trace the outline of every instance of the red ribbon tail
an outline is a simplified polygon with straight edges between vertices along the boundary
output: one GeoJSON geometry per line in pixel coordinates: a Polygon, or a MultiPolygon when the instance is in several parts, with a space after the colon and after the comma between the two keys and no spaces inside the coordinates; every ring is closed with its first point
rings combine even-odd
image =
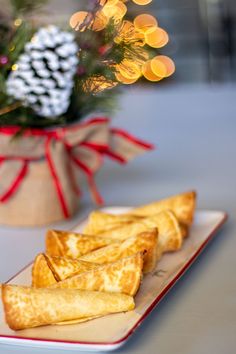
{"type": "Polygon", "coordinates": [[[96,184],[94,180],[93,172],[90,170],[88,166],[84,164],[84,163],[74,156],[72,154],[72,159],[77,166],[84,172],[87,178],[88,183],[90,192],[93,200],[94,200],[97,205],[103,205],[104,203],[104,201],[97,188],[96,184]]]}
{"type": "Polygon", "coordinates": [[[127,162],[125,158],[111,150],[112,149],[106,149],[108,150],[104,150],[103,153],[105,155],[106,155],[113,160],[121,164],[126,164],[127,162]]]}
{"type": "Polygon", "coordinates": [[[7,202],[10,197],[15,193],[24,179],[28,171],[28,165],[27,161],[23,161],[22,167],[20,170],[20,171],[7,191],[3,192],[5,193],[0,196],[0,202],[7,202]]]}
{"type": "Polygon", "coordinates": [[[55,186],[58,196],[61,206],[65,218],[69,218],[70,215],[68,209],[65,198],[63,192],[61,184],[54,165],[50,150],[51,139],[49,137],[46,141],[45,152],[46,150],[46,158],[48,163],[49,169],[51,173],[55,186]]]}
{"type": "Polygon", "coordinates": [[[104,205],[104,201],[101,195],[98,190],[94,180],[93,176],[89,176],[91,177],[88,177],[88,181],[90,189],[91,195],[93,199],[96,204],[101,206],[104,205]]]}
{"type": "Polygon", "coordinates": [[[120,136],[141,147],[146,150],[151,150],[155,149],[155,148],[154,144],[152,144],[137,138],[131,134],[121,129],[115,128],[111,128],[111,130],[112,134],[120,136]]]}

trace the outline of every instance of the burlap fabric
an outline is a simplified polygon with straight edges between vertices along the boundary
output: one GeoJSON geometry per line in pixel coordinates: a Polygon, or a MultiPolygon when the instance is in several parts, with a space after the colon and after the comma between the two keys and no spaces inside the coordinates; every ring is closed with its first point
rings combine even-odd
{"type": "Polygon", "coordinates": [[[149,144],[145,143],[123,131],[110,128],[109,118],[95,118],[86,122],[69,127],[50,130],[26,129],[20,137],[15,134],[20,130],[16,127],[6,127],[0,128],[0,223],[9,225],[32,226],[48,224],[72,216],[79,206],[80,189],[75,170],[79,170],[85,175],[93,198],[98,204],[102,204],[102,199],[96,187],[94,180],[94,175],[102,165],[104,155],[112,158],[121,163],[125,163],[132,158],[153,147],[149,144]]]}

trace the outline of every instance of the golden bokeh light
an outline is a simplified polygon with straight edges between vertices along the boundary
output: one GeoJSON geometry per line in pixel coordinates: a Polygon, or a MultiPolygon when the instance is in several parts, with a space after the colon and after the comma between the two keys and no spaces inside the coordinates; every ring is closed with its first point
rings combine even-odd
{"type": "Polygon", "coordinates": [[[122,17],[124,17],[127,12],[127,7],[122,1],[118,1],[115,6],[117,7],[122,14],[122,17]]]}
{"type": "Polygon", "coordinates": [[[138,78],[129,79],[123,76],[121,73],[117,72],[115,75],[117,79],[120,83],[128,85],[131,84],[135,83],[138,79],[138,78]]]}
{"type": "Polygon", "coordinates": [[[159,77],[163,77],[162,78],[166,77],[167,73],[167,69],[165,65],[162,61],[163,60],[159,60],[159,56],[155,56],[151,61],[150,64],[152,72],[159,77]]]}
{"type": "Polygon", "coordinates": [[[17,27],[19,27],[22,23],[23,22],[21,18],[17,18],[16,20],[15,18],[14,25],[17,27]]]}
{"type": "Polygon", "coordinates": [[[83,32],[86,28],[91,20],[91,15],[89,12],[85,11],[80,11],[75,13],[71,16],[71,17],[69,22],[71,27],[76,31],[78,31],[83,32]]]}
{"type": "Polygon", "coordinates": [[[160,76],[167,77],[171,76],[175,71],[175,65],[173,61],[173,60],[168,57],[163,55],[161,55],[154,57],[151,61],[151,67],[153,71],[155,74],[160,76]],[[162,68],[165,67],[165,69],[162,68]]]}
{"type": "Polygon", "coordinates": [[[146,44],[145,37],[143,32],[140,32],[136,30],[135,33],[135,37],[134,35],[135,41],[135,45],[138,46],[144,46],[146,44]]]}
{"type": "Polygon", "coordinates": [[[169,37],[166,31],[159,27],[158,27],[147,30],[145,33],[145,37],[146,43],[150,46],[154,48],[160,48],[164,46],[168,43],[169,39],[169,37]]]}
{"type": "Polygon", "coordinates": [[[141,68],[136,62],[125,59],[117,66],[117,68],[119,73],[124,77],[129,80],[138,79],[142,74],[141,68]]]}
{"type": "Polygon", "coordinates": [[[144,64],[144,65],[142,69],[142,73],[145,78],[149,81],[153,82],[157,82],[163,79],[163,78],[155,74],[152,69],[151,64],[151,60],[150,60],[148,61],[144,64]]]}
{"type": "MultiPolygon", "coordinates": [[[[168,56],[160,55],[150,59],[153,55],[153,50],[144,45],[157,49],[164,46],[169,42],[169,37],[166,31],[158,26],[157,19],[150,14],[141,14],[135,17],[134,22],[124,19],[127,11],[126,0],[100,0],[101,9],[96,13],[94,19],[92,14],[86,11],[81,11],[77,12],[71,16],[70,23],[71,27],[77,30],[83,31],[87,28],[97,31],[105,29],[111,19],[113,20],[116,28],[116,34],[114,38],[114,43],[124,46],[123,60],[119,64],[111,63],[109,65],[116,69],[115,75],[117,80],[109,80],[101,74],[91,76],[84,81],[83,86],[84,91],[95,94],[115,86],[119,83],[127,85],[135,83],[140,77],[144,76],[148,81],[157,82],[173,74],[175,70],[175,64],[168,56]]],[[[138,5],[146,5],[153,0],[131,0],[138,5]]]]}
{"type": "Polygon", "coordinates": [[[142,65],[148,60],[149,60],[149,52],[144,48],[139,48],[137,52],[137,55],[135,59],[136,62],[142,65]]]}
{"type": "Polygon", "coordinates": [[[83,86],[83,90],[88,93],[92,93],[97,94],[105,90],[110,89],[116,86],[117,84],[117,82],[109,80],[107,80],[104,76],[100,75],[95,75],[93,76],[92,76],[86,80],[83,86]]]}
{"type": "Polygon", "coordinates": [[[102,6],[106,5],[110,5],[111,6],[116,4],[119,0],[100,0],[100,5],[102,6]]]}
{"type": "Polygon", "coordinates": [[[145,38],[143,33],[138,31],[137,30],[132,22],[127,20],[123,20],[125,21],[122,21],[120,28],[117,35],[114,40],[117,43],[119,43],[123,41],[127,43],[131,43],[131,42],[136,46],[144,46],[145,44],[145,38]]]}
{"type": "Polygon", "coordinates": [[[119,43],[122,41],[130,41],[134,38],[135,34],[136,31],[134,26],[132,22],[127,20],[123,20],[119,29],[118,34],[114,39],[115,43],[119,43]]]}
{"type": "Polygon", "coordinates": [[[132,0],[135,4],[140,5],[146,5],[151,3],[153,1],[151,0],[132,0]]]}
{"type": "Polygon", "coordinates": [[[109,19],[113,18],[116,21],[118,21],[122,19],[125,15],[127,11],[127,7],[126,6],[123,2],[119,1],[114,5],[112,5],[108,3],[103,7],[101,11],[103,15],[109,19]]]}
{"type": "Polygon", "coordinates": [[[134,35],[136,30],[135,29],[134,25],[131,21],[125,20],[124,20],[121,25],[121,27],[119,33],[120,34],[126,36],[124,35],[131,34],[133,37],[134,35]]]}
{"type": "Polygon", "coordinates": [[[134,25],[136,28],[138,30],[145,33],[147,31],[158,26],[158,23],[155,17],[149,14],[142,14],[135,17],[134,21],[134,25]]]}
{"type": "Polygon", "coordinates": [[[11,68],[12,71],[14,71],[18,70],[18,64],[13,64],[11,68]]]}
{"type": "Polygon", "coordinates": [[[92,30],[96,31],[100,31],[104,29],[107,26],[108,22],[107,16],[106,18],[103,13],[99,11],[99,12],[96,13],[92,26],[91,25],[92,30]]]}
{"type": "Polygon", "coordinates": [[[101,11],[97,12],[94,19],[92,18],[92,14],[86,11],[80,11],[73,14],[70,19],[70,25],[75,31],[79,31],[81,32],[85,31],[86,28],[90,28],[95,31],[100,31],[102,30],[107,26],[108,20],[107,18],[101,11]]]}

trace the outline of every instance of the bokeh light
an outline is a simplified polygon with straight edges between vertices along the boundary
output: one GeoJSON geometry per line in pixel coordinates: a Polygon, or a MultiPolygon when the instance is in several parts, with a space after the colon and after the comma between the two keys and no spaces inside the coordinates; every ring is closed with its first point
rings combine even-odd
{"type": "Polygon", "coordinates": [[[100,31],[104,29],[107,25],[108,24],[108,20],[107,17],[105,17],[103,13],[102,14],[100,10],[99,12],[97,12],[93,22],[92,27],[91,25],[92,30],[96,31],[100,31]]]}
{"type": "Polygon", "coordinates": [[[153,72],[151,65],[151,60],[148,61],[143,65],[142,72],[143,75],[148,81],[155,82],[162,80],[162,77],[160,77],[153,72]]]}
{"type": "Polygon", "coordinates": [[[12,71],[14,71],[18,70],[18,64],[13,64],[11,68],[12,71]]]}
{"type": "Polygon", "coordinates": [[[125,15],[127,11],[127,7],[126,6],[123,2],[119,1],[114,4],[115,5],[109,3],[104,6],[101,11],[102,14],[109,19],[113,18],[116,21],[120,21],[125,15]]]}
{"type": "Polygon", "coordinates": [[[89,23],[90,16],[89,12],[85,11],[80,11],[75,13],[71,16],[71,17],[69,22],[71,27],[76,31],[78,31],[83,32],[86,28],[87,27],[85,23],[88,20],[89,23]]]}
{"type": "Polygon", "coordinates": [[[167,77],[171,76],[175,71],[175,65],[173,61],[173,60],[168,57],[163,55],[161,55],[154,57],[151,61],[151,67],[153,71],[155,74],[160,76],[167,77]],[[165,69],[162,68],[165,67],[165,69]]]}
{"type": "Polygon", "coordinates": [[[146,5],[151,3],[153,1],[151,0],[132,0],[135,4],[140,5],[146,5]]]}
{"type": "Polygon", "coordinates": [[[106,79],[107,78],[102,75],[96,75],[92,76],[88,79],[85,82],[83,86],[84,91],[86,92],[90,92],[96,94],[97,94],[105,90],[110,89],[116,86],[117,84],[117,82],[106,79]]]}
{"type": "Polygon", "coordinates": [[[141,68],[138,64],[133,61],[132,61],[125,59],[117,66],[118,71],[121,75],[129,80],[138,79],[142,74],[141,68]]]}
{"type": "Polygon", "coordinates": [[[23,22],[21,18],[17,18],[16,20],[15,18],[14,25],[17,27],[19,27],[22,23],[23,22]]]}
{"type": "Polygon", "coordinates": [[[157,55],[156,57],[152,59],[150,63],[151,69],[151,70],[156,76],[164,78],[167,74],[167,69],[164,63],[160,60],[159,59],[157,55]]]}
{"type": "MultiPolygon", "coordinates": [[[[115,75],[118,82],[126,85],[135,83],[141,76],[152,82],[157,82],[173,74],[175,70],[174,62],[166,56],[162,55],[158,55],[153,58],[154,50],[164,46],[169,42],[169,37],[166,31],[158,26],[158,22],[156,18],[150,14],[146,13],[136,16],[133,22],[124,18],[127,12],[127,8],[126,4],[129,0],[100,0],[101,8],[96,12],[94,19],[91,13],[84,11],[80,11],[72,15],[70,21],[70,26],[76,30],[84,31],[87,27],[95,31],[100,31],[106,28],[110,20],[113,20],[116,27],[117,33],[113,40],[118,45],[124,46],[123,61],[118,64],[108,64],[116,69],[115,75]],[[154,48],[150,50],[147,46],[154,48]]],[[[117,85],[116,80],[114,83],[101,75],[94,75],[87,79],[84,85],[85,90],[89,92],[97,93],[117,85]]],[[[98,53],[105,58],[107,50],[111,50],[112,44],[100,46],[98,53]]],[[[138,5],[146,5],[153,0],[131,0],[138,5]]]]}
{"type": "Polygon", "coordinates": [[[117,72],[115,75],[117,79],[120,83],[128,85],[131,84],[135,83],[138,79],[138,78],[129,79],[123,76],[121,73],[117,72]]]}
{"type": "Polygon", "coordinates": [[[134,21],[134,25],[138,31],[144,32],[144,33],[152,28],[156,28],[158,25],[158,23],[155,17],[149,14],[142,14],[135,17],[134,21]]]}
{"type": "Polygon", "coordinates": [[[100,0],[100,2],[99,2],[101,6],[107,5],[111,5],[109,6],[114,5],[120,0],[100,0]]]}
{"type": "Polygon", "coordinates": [[[169,37],[166,31],[159,27],[158,27],[147,30],[145,33],[145,37],[146,43],[150,46],[154,48],[160,48],[164,46],[168,43],[169,39],[169,37]]]}

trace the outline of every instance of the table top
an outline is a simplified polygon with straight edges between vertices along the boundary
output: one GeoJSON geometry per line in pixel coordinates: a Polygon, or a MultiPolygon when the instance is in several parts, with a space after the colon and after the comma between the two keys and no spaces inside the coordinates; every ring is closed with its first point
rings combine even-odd
{"type": "MultiPolygon", "coordinates": [[[[208,354],[235,353],[236,305],[236,284],[235,279],[236,259],[235,255],[236,243],[236,168],[235,160],[236,146],[236,86],[187,86],[159,87],[152,89],[135,88],[127,89],[121,99],[120,111],[116,115],[112,124],[126,129],[132,133],[155,144],[157,149],[134,160],[124,167],[108,162],[97,176],[96,181],[107,205],[137,205],[195,188],[198,193],[198,209],[226,210],[230,216],[228,221],[203,253],[187,272],[123,347],[115,352],[129,354],[157,353],[208,354]]],[[[44,249],[44,235],[46,228],[14,228],[0,226],[0,283],[5,281],[33,259],[36,254],[44,249]]],[[[85,193],[79,213],[70,221],[58,223],[57,228],[70,229],[94,207],[85,193]]],[[[54,350],[19,348],[0,344],[0,354],[54,353],[54,350]]]]}

